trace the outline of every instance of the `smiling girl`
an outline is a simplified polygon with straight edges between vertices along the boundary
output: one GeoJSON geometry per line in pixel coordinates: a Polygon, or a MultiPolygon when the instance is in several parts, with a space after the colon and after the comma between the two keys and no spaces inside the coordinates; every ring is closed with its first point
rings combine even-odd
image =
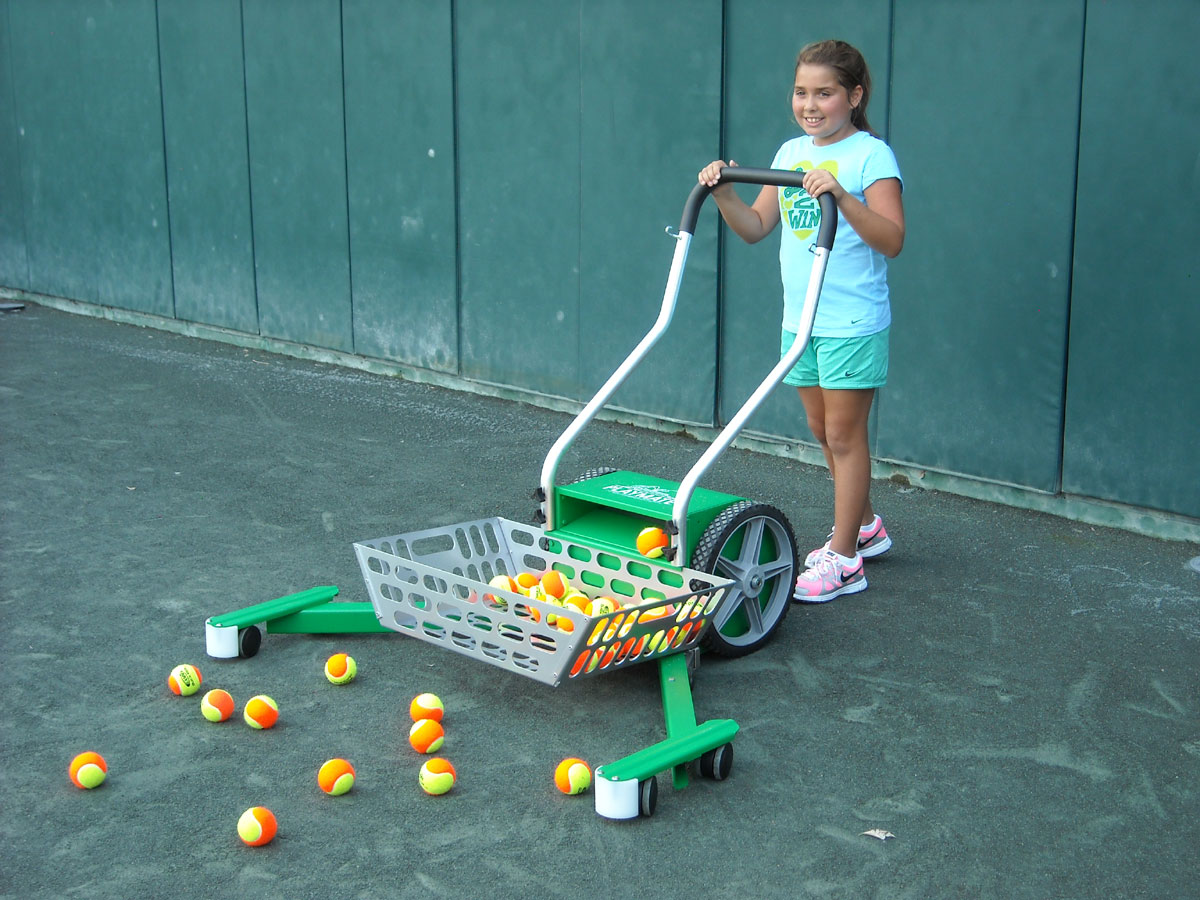
{"type": "Polygon", "coordinates": [[[771,167],[806,171],[802,190],[765,186],[751,205],[743,202],[730,184],[720,184],[720,168],[737,164],[716,160],[699,172],[699,181],[709,186],[727,225],[744,240],[754,244],[783,223],[779,258],[784,291],[782,353],[786,353],[800,328],[800,316],[813,259],[809,251],[821,217],[816,197],[831,192],[839,210],[836,246],[829,259],[810,342],[785,382],[797,387],[811,431],[821,447],[834,481],[834,526],[825,545],[809,553],[793,594],[796,601],[815,603],[867,589],[863,560],[884,554],[893,544],[869,499],[871,465],[867,421],[876,390],[887,382],[890,311],[886,260],[900,253],[905,235],[900,173],[892,150],[872,132],[865,113],[872,89],[868,67],[860,52],[846,42],[831,40],[805,45],[796,61],[791,110],[804,134],[781,145],[771,167]]]}

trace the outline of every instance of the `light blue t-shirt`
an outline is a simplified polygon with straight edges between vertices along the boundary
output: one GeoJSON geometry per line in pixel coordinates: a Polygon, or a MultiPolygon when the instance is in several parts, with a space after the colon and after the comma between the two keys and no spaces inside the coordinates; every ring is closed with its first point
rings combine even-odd
{"type": "MultiPolygon", "coordinates": [[[[851,337],[875,334],[891,324],[886,257],[869,247],[839,213],[838,228],[828,262],[812,334],[816,336],[851,337]]],[[[790,170],[829,169],[846,191],[865,204],[865,189],[882,178],[901,178],[897,162],[888,144],[867,132],[859,131],[832,145],[818,146],[806,135],[785,142],[776,153],[772,167],[790,170]]],[[[814,257],[810,249],[814,245],[820,218],[819,204],[802,189],[782,187],[778,189],[781,217],[780,265],[784,294],[783,329],[797,333],[814,257]]]]}

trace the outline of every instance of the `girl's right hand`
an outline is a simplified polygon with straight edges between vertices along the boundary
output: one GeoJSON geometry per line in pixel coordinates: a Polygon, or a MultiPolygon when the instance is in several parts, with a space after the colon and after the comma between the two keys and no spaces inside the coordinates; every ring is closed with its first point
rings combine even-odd
{"type": "Polygon", "coordinates": [[[706,166],[698,173],[698,182],[711,188],[716,186],[720,181],[720,175],[721,169],[727,166],[732,167],[738,165],[732,159],[727,163],[721,160],[715,160],[706,166]]]}

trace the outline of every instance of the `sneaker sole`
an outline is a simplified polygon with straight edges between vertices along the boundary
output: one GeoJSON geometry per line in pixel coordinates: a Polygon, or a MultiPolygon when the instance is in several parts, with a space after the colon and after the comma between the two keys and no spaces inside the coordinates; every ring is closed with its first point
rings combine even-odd
{"type": "Polygon", "coordinates": [[[865,559],[877,557],[887,552],[892,546],[892,539],[887,535],[883,540],[872,546],[865,548],[858,548],[860,556],[865,559]]]}
{"type": "Polygon", "coordinates": [[[793,594],[793,602],[809,604],[817,604],[829,602],[839,596],[857,593],[866,590],[868,586],[867,580],[865,577],[860,580],[844,586],[828,594],[822,595],[818,597],[798,596],[793,594]]]}

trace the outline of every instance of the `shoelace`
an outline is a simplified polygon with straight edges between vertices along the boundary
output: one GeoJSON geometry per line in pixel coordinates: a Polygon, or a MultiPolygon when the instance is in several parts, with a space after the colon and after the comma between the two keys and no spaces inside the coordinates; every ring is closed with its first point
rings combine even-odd
{"type": "Polygon", "coordinates": [[[815,572],[817,576],[832,575],[836,575],[838,563],[836,557],[831,549],[826,548],[816,562],[809,571],[815,572]]]}

